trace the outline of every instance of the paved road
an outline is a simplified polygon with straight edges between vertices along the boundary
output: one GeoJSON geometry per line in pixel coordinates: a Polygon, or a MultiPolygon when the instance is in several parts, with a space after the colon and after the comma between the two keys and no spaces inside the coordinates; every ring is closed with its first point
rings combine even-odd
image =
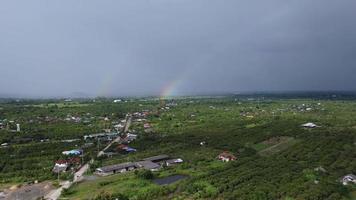
{"type": "MultiPolygon", "coordinates": [[[[102,156],[107,149],[113,144],[115,143],[119,143],[121,138],[119,135],[115,140],[111,141],[107,146],[98,153],[97,157],[98,157],[102,156]]],[[[124,129],[124,133],[128,132],[129,128],[131,124],[132,118],[131,116],[128,116],[126,120],[126,123],[124,129]]]]}
{"type": "Polygon", "coordinates": [[[66,182],[61,182],[61,187],[54,190],[53,190],[46,195],[45,198],[47,200],[57,200],[60,196],[63,190],[64,189],[69,188],[71,186],[72,182],[68,181],[64,181],[66,182]]]}
{"type": "MultiPolygon", "coordinates": [[[[89,168],[89,163],[87,163],[81,167],[74,175],[73,183],[72,181],[66,181],[61,183],[61,187],[57,189],[53,190],[46,195],[45,198],[47,200],[57,200],[60,196],[63,190],[64,189],[69,188],[72,184],[80,181],[83,180],[83,175],[89,168]]],[[[104,154],[104,151],[108,149],[113,143],[118,142],[120,141],[121,137],[119,136],[109,144],[102,150],[98,153],[97,157],[99,157],[104,154]]],[[[128,131],[131,124],[132,118],[130,115],[128,115],[124,129],[125,134],[128,131]]]]}
{"type": "Polygon", "coordinates": [[[89,168],[89,164],[87,163],[81,167],[74,175],[73,183],[75,183],[81,181],[83,179],[83,175],[89,168]]]}
{"type": "Polygon", "coordinates": [[[129,115],[124,128],[124,133],[127,133],[129,129],[131,124],[132,119],[131,115],[130,117],[129,115]]]}
{"type": "Polygon", "coordinates": [[[61,183],[61,187],[57,189],[53,190],[48,194],[45,197],[45,199],[50,200],[55,200],[59,198],[63,190],[63,189],[67,189],[67,188],[71,187],[72,184],[80,181],[83,179],[83,175],[89,168],[89,164],[87,163],[81,167],[74,175],[74,177],[73,182],[69,181],[66,181],[61,183]]]}

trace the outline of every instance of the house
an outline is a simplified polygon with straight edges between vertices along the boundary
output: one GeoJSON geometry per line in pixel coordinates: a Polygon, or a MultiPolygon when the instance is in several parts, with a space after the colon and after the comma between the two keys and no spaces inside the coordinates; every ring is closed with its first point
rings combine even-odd
{"type": "Polygon", "coordinates": [[[184,161],[180,158],[176,158],[178,159],[174,159],[166,160],[165,162],[167,167],[168,166],[172,166],[183,162],[184,161]]]}
{"type": "Polygon", "coordinates": [[[320,127],[315,124],[310,122],[300,125],[305,128],[313,128],[320,127]]]}
{"type": "Polygon", "coordinates": [[[130,153],[131,152],[136,152],[137,150],[133,148],[129,147],[128,147],[124,149],[125,151],[130,153]]]}
{"type": "Polygon", "coordinates": [[[145,129],[151,128],[151,125],[147,123],[145,123],[144,126],[145,129]]]}
{"type": "Polygon", "coordinates": [[[137,139],[137,135],[136,134],[128,133],[125,138],[122,138],[122,141],[127,143],[131,143],[130,142],[137,139]]]}
{"type": "Polygon", "coordinates": [[[8,143],[2,143],[0,146],[3,147],[7,147],[8,145],[8,143]]]}
{"type": "Polygon", "coordinates": [[[104,176],[117,173],[123,173],[129,171],[131,171],[137,168],[136,163],[130,162],[125,162],[127,163],[123,163],[114,165],[106,166],[99,168],[96,169],[95,173],[99,175],[104,176]]]}
{"type": "Polygon", "coordinates": [[[70,158],[58,160],[56,161],[54,167],[52,171],[56,173],[63,172],[65,172],[71,164],[72,165],[76,165],[80,164],[81,159],[78,157],[70,157],[70,158]]]}
{"type": "Polygon", "coordinates": [[[56,173],[65,172],[67,170],[68,166],[69,165],[65,163],[61,164],[58,164],[56,163],[53,168],[52,171],[56,173]]]}
{"type": "Polygon", "coordinates": [[[63,151],[62,154],[65,155],[81,155],[82,154],[82,150],[78,149],[74,149],[74,150],[67,151],[63,151]]]}
{"type": "Polygon", "coordinates": [[[116,99],[112,101],[114,102],[112,103],[118,103],[123,101],[120,99],[116,99]]]}
{"type": "Polygon", "coordinates": [[[116,148],[124,150],[125,149],[129,146],[124,144],[120,144],[116,146],[118,147],[116,148]]]}
{"type": "Polygon", "coordinates": [[[138,161],[140,162],[136,162],[137,167],[143,168],[147,170],[154,171],[158,171],[160,167],[160,165],[151,161],[138,161]]]}
{"type": "Polygon", "coordinates": [[[356,175],[352,174],[347,174],[349,175],[345,175],[341,180],[341,181],[343,185],[347,185],[351,182],[352,183],[356,183],[356,175]]]}
{"type": "Polygon", "coordinates": [[[119,144],[117,147],[117,149],[121,150],[125,150],[125,151],[130,153],[131,152],[136,152],[137,150],[128,146],[128,145],[123,144],[119,144]]]}
{"type": "Polygon", "coordinates": [[[120,129],[124,128],[124,125],[120,123],[115,125],[114,124],[114,128],[117,130],[122,130],[120,129]]]}
{"type": "Polygon", "coordinates": [[[51,170],[56,173],[62,172],[65,172],[67,169],[69,164],[68,163],[66,160],[57,160],[55,163],[54,168],[51,170]]]}
{"type": "Polygon", "coordinates": [[[222,152],[222,153],[218,155],[218,159],[224,162],[227,162],[236,160],[236,157],[232,154],[226,151],[222,152]]]}
{"type": "Polygon", "coordinates": [[[95,134],[87,135],[84,136],[84,140],[93,139],[109,140],[111,140],[115,138],[120,134],[116,132],[112,132],[110,133],[99,133],[95,134]]]}
{"type": "Polygon", "coordinates": [[[128,132],[127,137],[132,139],[129,140],[133,140],[137,139],[137,135],[136,134],[129,133],[128,132]]]}

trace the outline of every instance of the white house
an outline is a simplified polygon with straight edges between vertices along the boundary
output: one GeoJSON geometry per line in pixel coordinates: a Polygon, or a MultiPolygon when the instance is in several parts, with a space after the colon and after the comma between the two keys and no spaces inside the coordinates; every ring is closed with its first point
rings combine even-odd
{"type": "Polygon", "coordinates": [[[180,158],[176,158],[178,159],[171,159],[166,161],[166,165],[169,166],[175,165],[176,164],[183,163],[183,160],[180,158]]]}
{"type": "Polygon", "coordinates": [[[345,175],[342,179],[341,181],[343,185],[347,185],[351,182],[352,183],[356,183],[356,176],[353,174],[347,174],[349,175],[345,175]]]}
{"type": "Polygon", "coordinates": [[[20,130],[20,124],[16,124],[17,130],[15,131],[20,132],[21,128],[20,130]]]}
{"type": "Polygon", "coordinates": [[[309,122],[301,125],[301,126],[305,128],[312,128],[321,127],[313,123],[309,122]]]}

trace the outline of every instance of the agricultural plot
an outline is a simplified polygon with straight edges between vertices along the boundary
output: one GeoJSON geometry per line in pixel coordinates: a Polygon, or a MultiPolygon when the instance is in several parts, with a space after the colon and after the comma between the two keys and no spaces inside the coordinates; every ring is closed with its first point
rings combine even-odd
{"type": "Polygon", "coordinates": [[[281,136],[283,137],[275,137],[268,140],[262,142],[253,146],[253,147],[257,152],[258,150],[258,154],[262,156],[268,156],[282,151],[285,150],[298,142],[299,141],[292,137],[285,137],[281,136]]]}
{"type": "MultiPolygon", "coordinates": [[[[54,106],[55,102],[49,102],[48,106],[37,107],[38,102],[19,104],[6,104],[1,106],[1,119],[19,120],[23,128],[20,132],[13,132],[3,129],[0,138],[3,143],[8,143],[8,147],[0,149],[1,156],[5,158],[0,164],[0,178],[6,184],[37,180],[54,180],[58,177],[51,172],[53,161],[60,158],[60,152],[82,146],[86,143],[81,136],[111,128],[125,117],[127,113],[144,112],[149,113],[145,119],[135,118],[129,131],[137,134],[137,139],[127,145],[137,151],[129,152],[117,151],[118,143],[106,150],[111,156],[96,157],[98,149],[106,147],[106,142],[93,140],[85,159],[90,162],[90,169],[83,180],[64,192],[62,196],[69,199],[91,199],[104,195],[122,195],[130,199],[292,199],[345,199],[354,194],[355,188],[351,186],[345,187],[337,181],[344,175],[356,172],[355,148],[356,134],[355,124],[356,104],[354,100],[335,100],[288,98],[254,99],[234,97],[210,98],[183,98],[166,100],[164,105],[154,98],[142,100],[137,99],[115,104],[110,100],[102,100],[95,102],[81,102],[84,106],[54,106]],[[182,158],[185,162],[175,167],[163,167],[153,174],[154,180],[179,174],[187,177],[169,185],[158,185],[131,172],[105,177],[97,177],[91,173],[97,168],[108,165],[134,161],[159,154],[166,154],[174,158],[182,158]],[[74,119],[83,118],[89,113],[93,118],[90,124],[74,121],[64,122],[60,120],[67,118],[68,112],[74,119]],[[236,161],[222,162],[216,157],[225,150],[236,156],[236,161]],[[321,126],[314,129],[301,128],[301,124],[313,122],[321,126]],[[81,139],[73,143],[61,143],[59,138],[68,139],[81,139]],[[320,173],[313,170],[319,167],[324,168],[328,173],[320,173]],[[149,124],[150,131],[146,131],[145,123],[149,124]],[[21,142],[27,138],[31,138],[30,142],[21,142]],[[33,123],[28,122],[37,116],[33,123]],[[41,142],[42,138],[50,141],[41,142]]],[[[65,179],[70,177],[59,177],[65,179]]]]}

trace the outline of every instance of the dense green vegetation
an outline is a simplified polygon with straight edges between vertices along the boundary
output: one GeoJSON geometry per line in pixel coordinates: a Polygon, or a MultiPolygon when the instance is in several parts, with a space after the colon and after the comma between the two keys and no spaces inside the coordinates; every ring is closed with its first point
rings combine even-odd
{"type": "MultiPolygon", "coordinates": [[[[64,102],[64,100],[40,101],[25,100],[19,101],[6,101],[0,104],[0,123],[4,124],[0,130],[0,144],[4,144],[0,148],[0,184],[12,182],[16,183],[56,179],[57,175],[51,172],[55,161],[64,158],[61,152],[67,150],[84,147],[83,135],[103,132],[104,128],[112,128],[112,122],[116,122],[125,117],[126,113],[134,111],[143,102],[139,101],[123,104],[115,104],[108,100],[102,99],[97,99],[94,101],[85,100],[70,102],[64,102]],[[16,132],[16,124],[21,124],[21,132],[16,132]],[[78,121],[72,120],[71,117],[81,118],[78,121]],[[106,116],[110,120],[104,120],[106,116]],[[65,141],[75,139],[77,141],[65,141]]],[[[93,145],[85,149],[85,156],[83,161],[90,160],[96,153],[97,147],[102,147],[106,142],[98,144],[94,141],[93,145]]],[[[60,178],[64,179],[70,177],[70,174],[61,174],[60,178]]]]}
{"type": "MultiPolygon", "coordinates": [[[[339,182],[339,178],[350,173],[356,173],[356,107],[356,101],[349,97],[345,99],[313,98],[287,98],[279,99],[274,96],[269,98],[255,97],[236,97],[219,98],[182,98],[160,102],[155,99],[137,99],[118,104],[103,100],[99,102],[80,102],[81,106],[64,106],[60,105],[52,115],[65,117],[69,113],[90,113],[96,117],[112,116],[110,122],[121,119],[126,113],[147,110],[151,111],[147,119],[153,128],[153,132],[143,132],[143,122],[134,122],[131,128],[136,130],[140,137],[129,145],[138,151],[133,153],[120,152],[107,158],[96,159],[90,168],[94,169],[99,166],[137,160],[148,156],[167,154],[174,158],[182,158],[185,163],[172,167],[166,167],[152,174],[145,171],[131,172],[85,181],[74,186],[63,194],[66,198],[75,199],[107,199],[117,195],[124,199],[277,199],[289,200],[310,199],[351,199],[356,190],[355,185],[344,186],[339,182]],[[187,178],[172,184],[161,186],[155,184],[149,179],[183,173],[187,178]],[[229,151],[237,157],[236,161],[224,163],[216,159],[217,155],[223,151],[229,151]],[[313,122],[322,127],[311,129],[303,129],[300,125],[307,122],[313,122]],[[169,109],[160,109],[168,105],[169,109]],[[321,167],[326,171],[316,170],[321,167]]],[[[93,127],[82,132],[74,128],[72,136],[80,136],[103,129],[101,120],[97,119],[92,121],[93,127]]],[[[40,146],[44,149],[49,149],[43,143],[23,144],[19,142],[6,149],[0,149],[1,156],[22,150],[15,151],[9,148],[22,148],[26,149],[26,145],[40,146]]],[[[60,143],[58,150],[54,148],[46,155],[42,156],[43,160],[52,160],[62,149],[69,148],[70,144],[60,143]]],[[[47,137],[57,141],[60,137],[72,138],[60,132],[49,133],[41,132],[47,137]]],[[[9,113],[26,106],[6,104],[1,114],[9,113]]],[[[82,123],[64,123],[60,122],[53,125],[67,127],[60,130],[72,130],[70,126],[85,127],[82,123]]],[[[32,159],[42,155],[32,146],[25,158],[32,159]]],[[[53,107],[52,103],[47,106],[30,106],[34,110],[38,109],[45,113],[53,107]]],[[[13,159],[9,156],[4,162],[8,165],[10,161],[22,166],[21,159],[13,159]]],[[[10,178],[9,169],[2,167],[0,171],[1,176],[10,178]]],[[[27,177],[20,174],[22,169],[13,167],[11,171],[19,177],[27,177]]],[[[51,178],[41,166],[42,171],[43,179],[51,178]]],[[[33,134],[30,129],[24,128],[24,135],[33,134]]],[[[95,149],[87,157],[95,157],[95,149]]],[[[12,114],[7,114],[6,118],[11,119],[12,114]]],[[[78,141],[79,146],[84,141],[78,141]]],[[[8,141],[15,141],[11,137],[8,141]]]]}

